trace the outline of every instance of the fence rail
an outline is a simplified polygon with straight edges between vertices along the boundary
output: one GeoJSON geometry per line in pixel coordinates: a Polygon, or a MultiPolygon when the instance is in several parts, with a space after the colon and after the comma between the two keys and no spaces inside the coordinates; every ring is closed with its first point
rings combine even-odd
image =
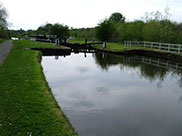
{"type": "Polygon", "coordinates": [[[140,46],[148,48],[152,48],[156,49],[163,50],[170,52],[172,52],[181,53],[182,51],[182,45],[180,44],[163,43],[154,42],[140,41],[139,41],[124,41],[124,45],[125,47],[140,46]]]}

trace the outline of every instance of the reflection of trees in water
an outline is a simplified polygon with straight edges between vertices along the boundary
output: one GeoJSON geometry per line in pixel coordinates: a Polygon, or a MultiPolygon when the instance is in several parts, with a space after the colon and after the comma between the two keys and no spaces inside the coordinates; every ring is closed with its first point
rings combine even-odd
{"type": "Polygon", "coordinates": [[[140,70],[141,74],[141,76],[146,78],[150,80],[151,81],[158,79],[160,79],[160,81],[163,81],[168,72],[168,70],[166,69],[155,66],[150,66],[152,65],[148,64],[139,63],[138,66],[140,70]]]}
{"type": "Polygon", "coordinates": [[[182,75],[181,75],[178,81],[178,84],[181,89],[182,87],[182,75]]]}
{"type": "Polygon", "coordinates": [[[125,57],[116,55],[111,55],[107,54],[103,55],[103,53],[97,53],[96,55],[95,53],[95,58],[96,64],[98,64],[103,70],[107,70],[112,66],[117,65],[119,64],[121,69],[126,68],[139,69],[141,76],[151,81],[158,79],[160,79],[160,81],[163,81],[169,70],[148,64],[146,64],[139,62],[135,62],[133,61],[129,62],[125,61],[125,57]]]}
{"type": "MultiPolygon", "coordinates": [[[[126,61],[127,59],[127,57],[117,55],[113,55],[101,53],[97,53],[95,54],[95,58],[96,64],[97,64],[104,70],[108,70],[109,68],[110,67],[116,65],[120,65],[120,68],[121,70],[126,69],[130,69],[134,70],[139,69],[142,78],[143,77],[151,81],[159,80],[157,84],[157,87],[160,88],[162,87],[162,82],[165,78],[169,72],[172,72],[174,76],[179,76],[179,74],[176,70],[172,71],[171,69],[165,68],[160,67],[156,65],[156,66],[154,65],[143,63],[140,61],[126,61]]],[[[182,87],[182,75],[178,82],[179,87],[182,87]]]]}
{"type": "MultiPolygon", "coordinates": [[[[180,75],[180,77],[178,81],[178,85],[181,89],[182,87],[182,75],[180,75]]],[[[179,92],[181,95],[178,101],[178,103],[182,103],[182,89],[181,92],[179,92]]]]}
{"type": "Polygon", "coordinates": [[[94,57],[95,59],[96,64],[102,68],[102,69],[107,71],[109,68],[110,67],[116,65],[118,65],[121,60],[121,57],[119,57],[115,55],[109,55],[102,53],[96,53],[94,57]]]}

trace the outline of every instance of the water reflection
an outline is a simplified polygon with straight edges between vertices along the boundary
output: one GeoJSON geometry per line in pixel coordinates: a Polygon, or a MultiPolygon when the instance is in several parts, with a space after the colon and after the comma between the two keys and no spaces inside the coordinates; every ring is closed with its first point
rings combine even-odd
{"type": "MultiPolygon", "coordinates": [[[[108,54],[102,53],[96,53],[94,59],[95,57],[95,61],[102,69],[107,71],[110,67],[117,65],[120,65],[120,69],[122,70],[127,68],[128,69],[132,69],[132,70],[136,69],[140,69],[139,70],[141,77],[149,80],[152,82],[153,80],[157,80],[158,78],[159,82],[157,84],[158,88],[159,87],[163,86],[161,84],[167,74],[171,72],[174,73],[174,76],[178,76],[181,75],[182,71],[182,64],[168,61],[154,58],[145,57],[137,56],[131,57],[127,57],[115,55],[108,54]]],[[[182,87],[182,75],[178,82],[179,86],[182,87]]]]}
{"type": "Polygon", "coordinates": [[[137,57],[131,58],[105,54],[87,54],[85,59],[85,53],[81,54],[72,54],[71,56],[63,57],[59,57],[59,60],[55,60],[54,57],[43,57],[42,63],[46,77],[56,99],[80,136],[134,136],[148,136],[152,135],[159,136],[181,136],[182,134],[181,128],[182,124],[182,110],[181,106],[182,96],[181,84],[182,78],[179,70],[178,72],[168,61],[168,67],[164,68],[165,65],[163,61],[154,60],[149,58],[141,58],[137,57]]]}

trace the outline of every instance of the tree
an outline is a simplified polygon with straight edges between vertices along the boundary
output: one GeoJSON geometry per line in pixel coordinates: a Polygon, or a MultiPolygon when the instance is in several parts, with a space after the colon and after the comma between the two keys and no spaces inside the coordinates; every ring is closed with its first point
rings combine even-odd
{"type": "Polygon", "coordinates": [[[162,43],[161,38],[161,32],[160,34],[161,30],[160,32],[161,26],[161,25],[160,21],[156,21],[154,20],[149,22],[148,22],[144,25],[143,32],[143,36],[145,41],[158,42],[159,42],[161,41],[162,43]]]}
{"type": "Polygon", "coordinates": [[[6,10],[0,3],[0,29],[4,29],[7,28],[8,23],[7,22],[7,17],[8,15],[6,10]]]}
{"type": "Polygon", "coordinates": [[[8,34],[9,36],[7,29],[8,25],[7,20],[8,15],[6,10],[2,5],[1,3],[0,6],[0,38],[8,38],[9,37],[8,34]]]}
{"type": "Polygon", "coordinates": [[[37,33],[40,34],[50,34],[50,31],[53,25],[49,23],[46,24],[41,26],[37,29],[37,33]]]}
{"type": "Polygon", "coordinates": [[[118,23],[119,22],[124,23],[125,22],[125,18],[121,13],[115,12],[117,13],[114,13],[110,16],[109,21],[111,21],[113,23],[118,23]]]}
{"type": "Polygon", "coordinates": [[[102,41],[109,41],[112,34],[114,30],[113,24],[107,19],[104,20],[99,24],[98,25],[96,28],[96,38],[97,38],[102,41]]]}
{"type": "Polygon", "coordinates": [[[147,12],[146,12],[144,16],[140,18],[145,22],[158,21],[164,20],[164,17],[161,12],[157,11],[155,12],[149,12],[151,13],[147,12]]]}
{"type": "Polygon", "coordinates": [[[65,38],[64,37],[69,35],[69,30],[68,26],[57,23],[53,25],[50,30],[50,34],[55,35],[56,35],[61,39],[65,38]]]}

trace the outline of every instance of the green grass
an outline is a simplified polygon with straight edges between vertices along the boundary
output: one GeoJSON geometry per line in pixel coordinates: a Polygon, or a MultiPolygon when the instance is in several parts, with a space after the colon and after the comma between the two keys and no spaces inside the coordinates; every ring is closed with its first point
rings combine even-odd
{"type": "MultiPolygon", "coordinates": [[[[98,48],[104,50],[111,51],[124,52],[122,51],[136,50],[153,51],[163,53],[169,53],[167,50],[161,50],[148,47],[144,47],[135,45],[129,46],[124,46],[124,44],[112,42],[107,42],[107,48],[103,48],[103,45],[101,44],[92,45],[93,47],[98,48]]],[[[74,39],[70,42],[77,43],[84,43],[84,39],[76,39],[78,38],[74,39]]],[[[177,53],[177,52],[169,52],[173,54],[180,55],[182,55],[177,53]]]]}
{"type": "Polygon", "coordinates": [[[104,50],[119,51],[124,51],[136,49],[135,50],[137,49],[148,50],[153,50],[153,51],[157,49],[146,48],[139,46],[135,46],[131,45],[133,46],[129,46],[127,47],[123,45],[125,44],[117,43],[113,43],[109,42],[108,44],[107,42],[107,47],[105,48],[103,48],[103,45],[99,45],[95,44],[97,45],[91,45],[94,47],[99,48],[104,50]]]}
{"type": "MultiPolygon", "coordinates": [[[[112,42],[107,42],[107,47],[108,48],[104,49],[102,44],[91,45],[94,47],[106,50],[119,51],[123,51],[131,49],[146,49],[143,47],[134,46],[127,48],[126,47],[125,49],[124,44],[112,42]]],[[[71,43],[85,43],[84,39],[73,39],[69,41],[73,42],[71,43]]],[[[90,42],[92,42],[91,40],[90,42]]]]}
{"type": "Polygon", "coordinates": [[[53,96],[45,79],[42,68],[40,63],[41,59],[41,53],[37,51],[33,51],[26,48],[36,47],[49,48],[58,48],[50,44],[30,41],[19,40],[21,41],[14,41],[14,45],[9,55],[3,64],[0,68],[0,136],[68,136],[77,135],[68,120],[63,113],[56,102],[53,96]]]}
{"type": "Polygon", "coordinates": [[[103,50],[114,51],[119,51],[123,52],[121,51],[137,50],[152,51],[164,53],[170,53],[178,55],[180,55],[179,53],[175,52],[169,52],[166,50],[161,50],[153,48],[140,46],[135,45],[129,46],[124,46],[124,44],[118,43],[107,43],[107,48],[103,48],[103,45],[92,45],[92,46],[103,50]]]}
{"type": "MultiPolygon", "coordinates": [[[[124,45],[120,43],[115,43],[111,42],[113,43],[109,42],[108,41],[106,50],[120,51],[123,51],[124,49],[124,45]]],[[[93,47],[95,47],[99,48],[104,49],[103,46],[104,45],[99,44],[101,45],[93,45],[93,47]]]]}

